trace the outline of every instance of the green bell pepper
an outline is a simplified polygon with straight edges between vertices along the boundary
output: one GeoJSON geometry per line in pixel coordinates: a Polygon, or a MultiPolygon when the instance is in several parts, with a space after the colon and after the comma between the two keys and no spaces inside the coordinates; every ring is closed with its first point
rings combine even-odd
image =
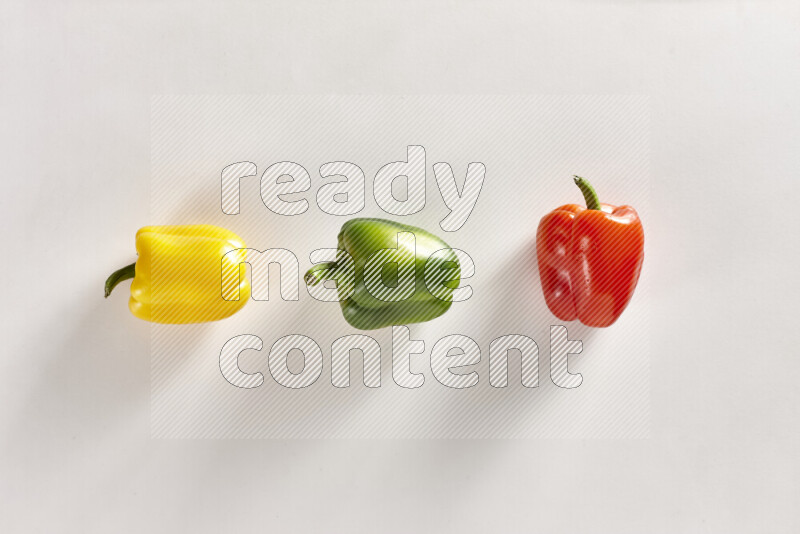
{"type": "Polygon", "coordinates": [[[305,282],[312,286],[326,280],[336,280],[340,305],[345,319],[353,327],[363,330],[379,329],[388,326],[429,321],[444,314],[451,306],[453,292],[460,284],[460,267],[457,256],[443,240],[422,229],[382,219],[358,218],[345,222],[338,236],[338,261],[317,264],[306,273],[305,282]],[[340,254],[345,251],[349,256],[340,254]]]}

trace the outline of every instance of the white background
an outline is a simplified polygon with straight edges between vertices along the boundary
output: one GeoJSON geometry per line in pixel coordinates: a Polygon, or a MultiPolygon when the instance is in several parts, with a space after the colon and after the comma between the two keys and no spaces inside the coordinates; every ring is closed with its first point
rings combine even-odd
{"type": "Polygon", "coordinates": [[[221,3],[4,2],[0,8],[0,148],[3,166],[3,355],[0,364],[0,532],[264,532],[469,532],[797,532],[800,489],[796,328],[798,313],[796,188],[800,131],[800,4],[793,2],[407,2],[351,2],[344,8],[304,2],[221,3]],[[100,283],[131,250],[134,230],[148,223],[150,157],[150,98],[153,93],[280,93],[649,94],[652,98],[651,216],[647,231],[652,304],[652,439],[646,440],[399,441],[164,441],[149,439],[149,327],[132,319],[122,301],[102,301],[100,283]]]}

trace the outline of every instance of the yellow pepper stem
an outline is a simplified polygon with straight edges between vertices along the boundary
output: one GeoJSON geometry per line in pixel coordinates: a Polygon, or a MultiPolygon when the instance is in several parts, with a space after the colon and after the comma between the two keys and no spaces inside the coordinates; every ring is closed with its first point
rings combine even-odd
{"type": "Polygon", "coordinates": [[[109,296],[114,288],[122,281],[134,278],[135,274],[135,267],[136,263],[135,262],[116,271],[109,276],[105,283],[105,299],[109,296]]]}

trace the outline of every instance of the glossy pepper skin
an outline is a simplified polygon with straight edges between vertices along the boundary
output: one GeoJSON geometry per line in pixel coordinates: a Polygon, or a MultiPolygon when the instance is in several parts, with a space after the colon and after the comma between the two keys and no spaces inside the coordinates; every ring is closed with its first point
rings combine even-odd
{"type": "Polygon", "coordinates": [[[137,262],[114,272],[105,283],[105,297],[109,296],[114,287],[123,280],[133,278],[129,307],[133,315],[141,319],[157,323],[172,324],[201,323],[219,320],[234,314],[246,304],[250,296],[250,283],[244,271],[245,251],[241,250],[231,254],[226,253],[235,249],[244,249],[244,242],[233,232],[211,225],[184,225],[180,226],[149,226],[141,228],[136,235],[137,262]]]}
{"type": "Polygon", "coordinates": [[[593,327],[608,327],[618,319],[630,301],[638,281],[644,254],[644,235],[641,222],[635,210],[629,206],[616,207],[600,203],[594,190],[585,179],[575,176],[575,182],[583,193],[587,203],[587,208],[572,204],[563,205],[542,218],[537,231],[537,255],[542,287],[548,307],[555,316],[564,321],[579,319],[583,324],[593,327]]]}
{"type": "Polygon", "coordinates": [[[444,241],[423,229],[383,219],[359,218],[345,222],[338,236],[338,249],[349,254],[355,266],[354,276],[349,283],[344,280],[341,263],[327,263],[315,265],[306,273],[305,280],[311,286],[328,279],[336,280],[340,298],[344,297],[342,288],[349,284],[352,288],[352,295],[339,301],[344,318],[354,328],[365,330],[429,321],[444,314],[452,305],[452,294],[460,281],[460,266],[456,255],[444,241]],[[414,291],[410,297],[402,300],[389,302],[375,297],[366,286],[364,278],[365,266],[372,255],[384,249],[397,249],[398,267],[381,277],[386,287],[398,286],[398,273],[404,269],[414,269],[414,291]],[[440,286],[441,291],[434,296],[425,284],[426,264],[429,271],[441,269],[448,274],[440,286]],[[414,250],[398,240],[398,234],[403,232],[414,233],[414,250]],[[444,253],[431,258],[431,254],[446,248],[444,253]]]}

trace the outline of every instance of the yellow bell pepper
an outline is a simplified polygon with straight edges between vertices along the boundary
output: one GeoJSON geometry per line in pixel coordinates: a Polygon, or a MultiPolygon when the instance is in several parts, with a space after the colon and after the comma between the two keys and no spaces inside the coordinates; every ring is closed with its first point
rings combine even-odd
{"type": "Polygon", "coordinates": [[[129,307],[134,316],[152,322],[171,324],[199,323],[219,320],[234,314],[246,304],[250,297],[251,287],[245,272],[245,250],[226,255],[229,251],[245,248],[244,242],[235,234],[225,229],[211,225],[186,225],[182,226],[149,226],[140,229],[136,235],[137,262],[115,272],[105,282],[105,294],[106,298],[120,281],[133,278],[129,307]]]}

